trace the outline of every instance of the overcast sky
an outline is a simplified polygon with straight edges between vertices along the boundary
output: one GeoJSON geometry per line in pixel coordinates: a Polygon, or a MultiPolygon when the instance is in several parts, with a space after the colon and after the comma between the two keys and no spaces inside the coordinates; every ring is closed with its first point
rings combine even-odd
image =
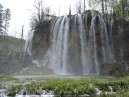
{"type": "MultiPolygon", "coordinates": [[[[33,4],[34,6],[34,1],[36,0],[0,0],[0,5],[1,3],[4,7],[5,8],[10,8],[11,12],[12,17],[11,15],[11,17],[10,28],[8,33],[14,36],[16,35],[17,37],[20,36],[22,25],[26,26],[25,27],[25,31],[26,35],[27,35],[29,28],[30,18],[32,14],[33,13],[29,10],[34,8],[33,4]]],[[[44,4],[44,6],[49,6],[51,8],[51,12],[54,13],[55,11],[56,15],[64,15],[68,14],[70,4],[72,6],[72,10],[74,10],[75,6],[77,0],[43,0],[44,4]]]]}

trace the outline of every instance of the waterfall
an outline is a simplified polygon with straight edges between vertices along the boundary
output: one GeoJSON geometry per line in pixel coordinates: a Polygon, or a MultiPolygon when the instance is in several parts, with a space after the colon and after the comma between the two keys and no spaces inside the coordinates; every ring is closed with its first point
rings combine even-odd
{"type": "MultiPolygon", "coordinates": [[[[90,41],[89,41],[90,49],[91,49],[91,54],[92,55],[90,59],[93,59],[93,60],[91,60],[92,64],[91,64],[92,66],[90,67],[92,71],[94,71],[95,74],[99,74],[99,62],[98,62],[98,56],[97,57],[96,30],[95,29],[96,16],[94,12],[92,12],[92,21],[91,21],[90,31],[89,31],[90,41]],[[94,64],[94,65],[93,64],[94,64]]],[[[91,72],[92,74],[93,72],[91,72]]]]}
{"type": "Polygon", "coordinates": [[[56,54],[56,46],[57,36],[60,24],[60,23],[62,19],[62,17],[61,17],[55,21],[53,22],[55,23],[51,23],[56,25],[52,25],[51,28],[51,34],[50,41],[51,39],[50,49],[51,55],[50,60],[50,64],[51,66],[50,67],[54,69],[55,71],[57,67],[56,62],[57,61],[56,58],[57,57],[56,54]]]}
{"type": "Polygon", "coordinates": [[[83,68],[82,72],[84,73],[82,74],[89,74],[89,64],[88,66],[89,63],[87,58],[85,57],[88,56],[87,52],[86,51],[86,47],[87,49],[86,44],[86,39],[85,38],[86,36],[84,32],[85,32],[84,25],[82,18],[80,14],[78,14],[78,19],[79,27],[78,25],[79,29],[80,36],[81,46],[81,60],[83,68]]]}
{"type": "MultiPolygon", "coordinates": [[[[111,21],[109,21],[110,29],[109,27],[110,34],[109,32],[110,45],[111,50],[110,48],[111,52],[111,60],[112,58],[111,63],[114,62],[115,64],[116,61],[114,51],[114,40],[115,42],[113,32],[113,28],[115,24],[114,25],[114,20],[111,16],[111,21]]],[[[109,19],[108,18],[108,20],[109,20],[109,19]]]]}
{"type": "MultiPolygon", "coordinates": [[[[112,35],[112,31],[109,30],[108,32],[106,22],[104,19],[100,14],[99,16],[100,26],[101,32],[102,44],[103,56],[104,60],[102,60],[106,63],[109,62],[107,63],[111,63],[115,61],[114,55],[113,48],[111,44],[113,43],[111,43],[113,40],[112,35]]],[[[108,26],[109,24],[109,27],[112,26],[109,22],[108,26]]],[[[111,23],[113,23],[112,20],[111,23]]]]}
{"type": "Polygon", "coordinates": [[[30,32],[32,33],[28,33],[28,39],[25,46],[25,50],[31,57],[32,44],[34,32],[30,32]]]}
{"type": "Polygon", "coordinates": [[[63,64],[63,54],[64,48],[63,43],[64,45],[64,38],[63,40],[64,34],[64,29],[65,17],[63,17],[63,18],[60,25],[57,37],[56,50],[57,56],[56,54],[57,60],[56,65],[57,63],[57,70],[59,75],[61,72],[64,73],[62,72],[63,70],[62,68],[63,64]]]}
{"type": "MultiPolygon", "coordinates": [[[[69,24],[69,18],[67,17],[62,17],[58,18],[59,19],[53,21],[51,27],[51,36],[50,49],[48,53],[50,54],[46,56],[50,56],[48,57],[50,58],[44,59],[44,61],[42,61],[43,64],[44,62],[46,60],[49,59],[51,60],[48,60],[49,62],[50,67],[54,69],[54,73],[55,72],[58,74],[66,74],[67,72],[67,56],[68,48],[67,50],[68,44],[68,40],[69,24]],[[53,25],[54,24],[56,25],[53,25]]],[[[46,58],[45,56],[42,57],[46,58]]],[[[46,63],[45,64],[46,66],[46,63]]]]}
{"type": "Polygon", "coordinates": [[[63,65],[62,66],[63,74],[67,74],[67,61],[68,47],[68,39],[69,35],[68,37],[69,27],[69,19],[70,18],[66,17],[66,21],[64,31],[64,39],[63,48],[64,46],[63,55],[63,65]]]}
{"type": "Polygon", "coordinates": [[[124,56],[124,51],[122,42],[123,38],[122,40],[123,36],[122,28],[119,26],[118,29],[118,34],[120,41],[119,40],[120,44],[119,54],[120,56],[120,60],[125,63],[124,56]]]}
{"type": "MultiPolygon", "coordinates": [[[[102,64],[107,63],[112,63],[116,62],[115,48],[115,44],[117,40],[113,31],[115,23],[114,24],[114,19],[110,16],[105,17],[103,16],[99,13],[94,11],[91,11],[88,13],[79,14],[75,15],[58,17],[51,20],[49,28],[50,32],[49,46],[46,52],[44,53],[42,61],[39,65],[53,69],[54,73],[60,75],[72,75],[70,74],[79,75],[99,75],[100,73],[100,68],[102,64]]],[[[27,51],[30,53],[31,49],[27,51]]],[[[31,41],[30,44],[32,44],[31,41]]]]}

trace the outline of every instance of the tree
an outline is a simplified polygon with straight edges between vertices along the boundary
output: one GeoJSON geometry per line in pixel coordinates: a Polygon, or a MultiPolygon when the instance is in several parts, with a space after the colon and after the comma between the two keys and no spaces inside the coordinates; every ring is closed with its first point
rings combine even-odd
{"type": "Polygon", "coordinates": [[[35,11],[33,16],[33,20],[37,23],[42,23],[40,22],[44,21],[45,14],[44,11],[43,4],[42,0],[38,0],[38,2],[35,2],[34,7],[35,7],[35,11]]]}
{"type": "Polygon", "coordinates": [[[3,7],[1,3],[0,5],[0,35],[4,34],[3,33],[3,7]]]}
{"type": "Polygon", "coordinates": [[[90,6],[92,10],[96,9],[96,8],[100,11],[104,14],[107,13],[111,10],[112,10],[112,6],[116,4],[116,2],[119,2],[116,0],[88,0],[89,6],[90,6]],[[98,8],[99,8],[100,9],[98,9],[98,8]]]}
{"type": "Polygon", "coordinates": [[[50,11],[51,13],[50,7],[46,7],[43,5],[43,1],[41,0],[37,0],[39,1],[35,2],[34,6],[35,10],[33,13],[31,21],[31,25],[30,23],[31,27],[31,30],[34,30],[37,26],[38,25],[42,23],[43,21],[48,20],[56,16],[52,15],[51,15],[50,11]]]}
{"type": "MultiPolygon", "coordinates": [[[[38,24],[40,24],[44,19],[44,15],[43,4],[42,0],[39,1],[39,0],[38,1],[37,3],[36,0],[34,5],[35,11],[33,11],[33,15],[30,17],[32,18],[30,22],[31,31],[32,30],[34,30],[38,24]]],[[[32,10],[31,9],[31,11],[32,11],[32,10]]]]}
{"type": "Polygon", "coordinates": [[[93,10],[97,8],[99,6],[101,1],[99,0],[88,0],[88,4],[89,4],[91,10],[93,10]]]}
{"type": "Polygon", "coordinates": [[[84,1],[84,10],[85,12],[86,5],[85,4],[85,0],[84,1]]]}
{"type": "Polygon", "coordinates": [[[4,18],[3,16],[4,24],[4,35],[7,35],[7,33],[9,25],[11,15],[10,10],[8,7],[4,12],[4,18]]]}
{"type": "Polygon", "coordinates": [[[70,5],[69,11],[69,15],[71,15],[71,7],[70,5]]]}
{"type": "Polygon", "coordinates": [[[20,56],[20,60],[22,58],[23,46],[23,41],[24,29],[24,25],[22,25],[21,34],[21,46],[20,53],[21,51],[20,56]]]}
{"type": "Polygon", "coordinates": [[[77,13],[81,14],[82,12],[82,4],[81,0],[78,0],[75,5],[76,13],[77,13]]]}
{"type": "Polygon", "coordinates": [[[126,0],[120,0],[117,4],[113,5],[113,12],[115,15],[117,20],[124,19],[126,19],[127,18],[128,20],[129,16],[129,9],[126,9],[126,0]]]}
{"type": "Polygon", "coordinates": [[[85,12],[86,6],[86,0],[77,0],[75,4],[75,7],[76,13],[82,14],[81,13],[85,12]]]}
{"type": "Polygon", "coordinates": [[[11,16],[10,9],[8,7],[5,11],[4,9],[3,20],[3,51],[7,52],[8,50],[8,45],[7,47],[8,41],[7,43],[6,37],[9,25],[10,18],[11,16]]]}

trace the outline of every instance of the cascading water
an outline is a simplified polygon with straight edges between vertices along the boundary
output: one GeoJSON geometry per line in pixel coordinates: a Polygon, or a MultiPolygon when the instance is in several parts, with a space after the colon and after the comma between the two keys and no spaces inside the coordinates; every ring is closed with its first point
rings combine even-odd
{"type": "Polygon", "coordinates": [[[93,66],[91,67],[93,72],[95,72],[95,74],[99,74],[99,70],[100,72],[99,67],[99,63],[97,54],[97,50],[96,37],[95,23],[96,21],[96,16],[92,11],[92,19],[89,33],[90,41],[89,40],[90,49],[92,50],[91,53],[92,57],[89,59],[94,59],[90,61],[93,63],[91,65],[93,66]]]}
{"type": "MultiPolygon", "coordinates": [[[[99,14],[100,26],[101,32],[102,44],[103,56],[104,60],[103,60],[106,64],[106,62],[110,63],[115,62],[114,54],[112,44],[113,39],[111,33],[112,35],[112,32],[110,28],[108,32],[107,27],[107,26],[105,21],[103,17],[100,15],[99,14]]],[[[112,20],[107,22],[109,22],[109,27],[113,26],[112,23],[113,23],[112,20]]]]}
{"type": "Polygon", "coordinates": [[[111,63],[116,62],[116,59],[114,51],[114,41],[115,39],[113,33],[114,21],[112,17],[108,17],[105,21],[105,19],[100,13],[92,11],[92,13],[90,10],[90,13],[76,14],[78,15],[60,17],[52,19],[50,25],[50,43],[46,54],[43,55],[43,59],[41,63],[41,65],[52,69],[56,73],[54,74],[63,75],[68,75],[72,74],[77,75],[99,75],[100,73],[100,68],[103,63],[111,63]]]}
{"type": "Polygon", "coordinates": [[[87,37],[85,36],[85,33],[84,33],[85,31],[84,31],[85,29],[84,29],[83,21],[81,16],[79,13],[77,17],[78,17],[78,24],[80,25],[78,27],[79,27],[79,32],[80,32],[80,44],[81,44],[81,62],[82,62],[82,67],[86,69],[82,69],[82,72],[83,74],[89,74],[89,68],[87,64],[89,64],[88,60],[87,59],[86,56],[89,56],[86,54],[86,47],[85,47],[85,42],[86,42],[86,40],[85,37],[87,37]],[[87,62],[88,62],[88,63],[87,62]],[[87,63],[87,64],[86,63],[87,63]]]}
{"type": "Polygon", "coordinates": [[[121,44],[119,55],[120,55],[120,60],[125,63],[126,63],[123,57],[124,55],[124,51],[122,42],[123,32],[122,34],[122,29],[119,25],[118,29],[119,31],[118,30],[118,35],[120,40],[120,44],[121,44]]]}
{"type": "Polygon", "coordinates": [[[52,21],[51,30],[51,37],[50,35],[51,40],[50,44],[50,48],[45,56],[43,56],[42,64],[51,68],[53,68],[54,72],[56,72],[58,74],[67,74],[67,61],[68,45],[68,40],[69,24],[69,18],[67,17],[61,17],[57,19],[52,21]]]}
{"type": "Polygon", "coordinates": [[[32,45],[32,41],[34,33],[32,32],[33,33],[28,33],[28,37],[29,36],[27,41],[26,44],[25,51],[31,56],[32,45]]]}

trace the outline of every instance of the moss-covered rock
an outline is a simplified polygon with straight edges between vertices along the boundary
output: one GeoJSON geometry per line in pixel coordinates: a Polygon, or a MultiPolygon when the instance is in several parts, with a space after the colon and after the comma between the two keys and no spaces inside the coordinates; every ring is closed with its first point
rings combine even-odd
{"type": "Polygon", "coordinates": [[[104,63],[106,64],[102,64],[101,71],[101,75],[107,75],[119,77],[125,76],[129,75],[129,72],[128,65],[124,63],[112,63],[108,64],[104,63]]]}

